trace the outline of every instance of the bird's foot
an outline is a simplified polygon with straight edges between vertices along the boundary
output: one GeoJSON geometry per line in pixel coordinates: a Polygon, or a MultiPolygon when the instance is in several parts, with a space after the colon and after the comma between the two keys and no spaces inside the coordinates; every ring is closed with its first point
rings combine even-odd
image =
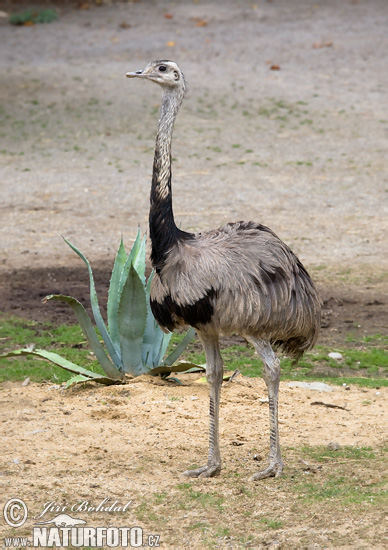
{"type": "Polygon", "coordinates": [[[251,481],[255,481],[263,479],[270,477],[278,477],[282,475],[284,465],[282,461],[282,460],[273,463],[268,466],[267,468],[252,475],[250,478],[251,481]]]}
{"type": "Polygon", "coordinates": [[[221,471],[221,463],[217,464],[209,464],[194,470],[188,470],[182,473],[183,476],[188,477],[198,477],[203,478],[210,477],[214,477],[219,475],[221,471]]]}

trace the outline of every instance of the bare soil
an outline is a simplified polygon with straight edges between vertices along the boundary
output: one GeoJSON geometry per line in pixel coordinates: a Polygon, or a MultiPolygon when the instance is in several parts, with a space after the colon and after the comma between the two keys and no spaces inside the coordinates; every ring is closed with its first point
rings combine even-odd
{"type": "MultiPolygon", "coordinates": [[[[274,2],[135,2],[96,6],[57,4],[60,20],[47,26],[12,27],[1,17],[0,165],[0,310],[37,321],[72,322],[71,311],[59,304],[41,305],[41,297],[58,292],[70,294],[88,304],[87,270],[59,238],[63,233],[91,259],[103,304],[113,260],[121,234],[129,248],[139,225],[146,231],[153,146],[160,95],[158,88],[124,80],[125,71],[140,69],[152,58],[172,58],[178,62],[189,80],[189,91],[177,121],[174,145],[174,204],[177,221],[190,231],[211,228],[236,219],[253,219],[269,226],[292,247],[317,281],[325,302],[321,343],[342,346],[350,332],[358,336],[386,332],[388,278],[387,73],[386,69],[388,12],[385,0],[335,2],[274,2]]],[[[347,503],[333,496],[309,501],[309,482],[324,486],[342,479],[364,490],[380,481],[384,471],[380,460],[329,459],[314,474],[299,462],[304,447],[338,442],[342,446],[370,446],[379,458],[383,444],[387,389],[342,388],[323,394],[281,384],[281,435],[287,467],[285,478],[252,484],[247,481],[266,459],[268,432],[265,388],[262,380],[240,378],[223,388],[221,422],[224,469],[219,479],[188,481],[179,477],[180,472],[206,460],[208,389],[185,376],[183,387],[142,377],[125,386],[102,388],[91,385],[65,391],[50,384],[2,385],[3,501],[13,497],[24,498],[31,512],[25,527],[13,530],[1,522],[1,536],[31,534],[32,524],[49,500],[69,507],[84,500],[96,505],[105,498],[131,504],[126,513],[69,512],[93,525],[141,525],[147,534],[160,533],[163,548],[254,547],[310,548],[384,548],[383,508],[369,502],[347,503]],[[346,410],[311,404],[314,400],[344,406],[346,410]],[[306,480],[305,493],[295,491],[306,480]]],[[[15,11],[15,4],[0,1],[0,10],[15,11]]]]}
{"type": "MultiPolygon", "coordinates": [[[[2,426],[3,458],[1,477],[4,496],[24,498],[31,515],[23,528],[16,530],[17,535],[31,536],[33,524],[57,517],[59,510],[51,509],[39,519],[48,502],[54,502],[73,517],[86,520],[89,526],[142,526],[145,534],[159,534],[162,548],[204,548],[213,546],[231,548],[276,546],[286,548],[384,548],[384,509],[372,504],[374,499],[354,505],[328,497],[322,500],[303,501],[310,482],[319,486],[344,478],[362,490],[382,480],[384,463],[365,459],[361,461],[331,458],[321,465],[299,451],[306,446],[326,445],[335,442],[342,446],[373,448],[378,455],[384,442],[384,418],[387,412],[388,388],[372,389],[335,387],[333,392],[326,393],[281,385],[281,436],[286,465],[285,478],[252,483],[247,478],[266,464],[269,432],[265,385],[262,380],[239,377],[233,382],[224,384],[221,403],[221,437],[224,468],[219,479],[187,481],[180,472],[205,462],[207,453],[207,426],[208,392],[206,385],[196,383],[194,375],[185,375],[181,386],[145,377],[136,379],[126,386],[104,388],[91,385],[65,391],[51,384],[26,386],[5,384],[2,389],[3,422],[2,426]],[[132,501],[126,513],[71,511],[71,506],[85,502],[97,506],[105,497],[122,506],[132,501]],[[277,528],[267,529],[263,519],[281,522],[277,528]],[[316,400],[346,408],[346,410],[315,405],[316,400]],[[302,483],[307,484],[303,493],[294,489],[302,483]],[[311,466],[311,470],[299,461],[301,456],[311,466]]],[[[10,536],[11,529],[2,527],[2,535],[10,536]]]]}

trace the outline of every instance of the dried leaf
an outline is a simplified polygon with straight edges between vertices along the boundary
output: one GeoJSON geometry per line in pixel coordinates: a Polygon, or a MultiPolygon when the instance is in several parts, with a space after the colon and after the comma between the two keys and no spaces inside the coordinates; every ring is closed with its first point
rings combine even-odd
{"type": "Polygon", "coordinates": [[[173,19],[173,14],[167,13],[165,13],[164,16],[164,18],[169,19],[173,19]]]}
{"type": "Polygon", "coordinates": [[[175,41],[168,41],[166,45],[168,46],[166,47],[174,47],[175,45],[175,41]]]}
{"type": "Polygon", "coordinates": [[[320,49],[326,47],[331,47],[333,46],[333,42],[329,41],[328,42],[316,43],[314,43],[312,47],[315,49],[320,49]]]}
{"type": "Polygon", "coordinates": [[[270,66],[270,70],[272,70],[276,71],[280,70],[280,66],[275,64],[273,64],[270,66]]]}
{"type": "Polygon", "coordinates": [[[194,24],[198,27],[203,27],[208,25],[208,22],[201,18],[196,17],[192,17],[191,20],[196,23],[194,24]]]}

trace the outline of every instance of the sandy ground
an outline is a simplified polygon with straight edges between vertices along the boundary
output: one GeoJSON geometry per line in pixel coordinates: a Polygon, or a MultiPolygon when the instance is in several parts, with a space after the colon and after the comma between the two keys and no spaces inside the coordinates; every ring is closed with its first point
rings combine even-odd
{"type": "MultiPolygon", "coordinates": [[[[2,433],[4,465],[0,476],[4,494],[22,497],[29,505],[29,520],[16,534],[30,536],[35,524],[55,518],[59,513],[51,508],[39,519],[49,501],[61,506],[73,517],[87,520],[88,525],[140,525],[146,533],[160,533],[163,548],[207,548],[202,535],[191,527],[204,520],[228,526],[228,517],[233,516],[233,533],[252,534],[252,518],[244,517],[244,511],[249,510],[257,516],[277,514],[287,522],[289,528],[277,533],[275,539],[282,548],[306,548],[315,543],[314,548],[346,547],[351,540],[353,548],[379,548],[384,538],[384,526],[379,522],[384,509],[360,509],[357,515],[340,505],[334,514],[330,502],[322,503],[296,513],[297,499],[292,490],[292,478],[307,469],[297,458],[296,449],[305,446],[326,445],[335,442],[342,446],[377,448],[384,443],[384,427],[387,410],[387,388],[374,389],[333,387],[332,392],[322,392],[290,386],[282,382],[280,428],[289,486],[268,480],[256,484],[248,481],[249,476],[263,467],[267,460],[268,432],[266,390],[262,380],[239,377],[233,382],[224,384],[221,402],[221,450],[223,457],[223,471],[218,479],[192,481],[192,490],[225,498],[229,502],[226,515],[209,505],[203,509],[192,501],[186,504],[179,499],[187,479],[180,477],[182,471],[205,462],[207,451],[207,413],[208,401],[206,385],[196,383],[194,375],[182,375],[183,387],[141,376],[127,386],[104,388],[91,386],[65,391],[51,384],[27,386],[5,385],[2,392],[2,433]],[[70,513],[71,507],[87,500],[90,506],[102,502],[106,497],[122,506],[132,501],[126,513],[70,513]],[[248,502],[243,501],[243,491],[253,494],[248,502]],[[344,408],[327,408],[321,402],[344,408]],[[310,517],[317,515],[316,519],[310,525],[310,517]],[[147,512],[142,516],[144,505],[147,512]]],[[[339,460],[344,476],[354,480],[359,474],[353,461],[339,460]]],[[[370,468],[363,473],[362,486],[382,479],[383,471],[370,468]]],[[[330,479],[338,460],[334,459],[313,475],[330,479]]],[[[242,546],[214,537],[220,546],[238,548],[242,546]]],[[[272,539],[270,531],[260,536],[265,548],[272,539]]],[[[11,534],[7,525],[0,536],[11,534]]],[[[317,463],[307,458],[308,464],[316,468],[317,463]]]]}

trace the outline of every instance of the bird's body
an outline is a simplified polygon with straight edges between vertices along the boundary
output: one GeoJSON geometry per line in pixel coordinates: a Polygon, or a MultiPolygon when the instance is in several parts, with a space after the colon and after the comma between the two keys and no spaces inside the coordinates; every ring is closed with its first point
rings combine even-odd
{"type": "Polygon", "coordinates": [[[276,345],[282,345],[287,352],[297,357],[314,344],[318,333],[316,329],[317,311],[314,288],[308,275],[296,256],[268,227],[252,222],[238,222],[229,224],[216,230],[191,235],[173,245],[169,252],[165,263],[155,275],[151,289],[151,306],[158,323],[170,331],[181,325],[192,325],[198,330],[224,335],[237,334],[262,338],[276,345]]]}
{"type": "Polygon", "coordinates": [[[173,330],[182,324],[194,326],[205,348],[208,380],[210,388],[210,414],[209,457],[207,466],[184,473],[189,476],[216,476],[221,470],[218,429],[219,399],[223,368],[219,347],[219,336],[236,333],[241,335],[254,345],[264,364],[263,373],[269,392],[270,424],[270,464],[265,470],[254,475],[255,479],[281,474],[283,467],[279,444],[277,412],[280,366],[272,347],[280,347],[288,354],[297,358],[314,345],[319,332],[321,300],[305,268],[285,243],[269,228],[253,221],[230,223],[218,229],[196,234],[184,232],[175,225],[172,207],[171,180],[171,141],[174,121],[186,89],[184,77],[177,65],[170,61],[154,61],[141,71],[126,76],[146,78],[159,83],[164,90],[156,142],[151,192],[150,231],[152,248],[151,259],[155,272],[151,287],[151,309],[160,326],[167,330],[173,330]]]}

